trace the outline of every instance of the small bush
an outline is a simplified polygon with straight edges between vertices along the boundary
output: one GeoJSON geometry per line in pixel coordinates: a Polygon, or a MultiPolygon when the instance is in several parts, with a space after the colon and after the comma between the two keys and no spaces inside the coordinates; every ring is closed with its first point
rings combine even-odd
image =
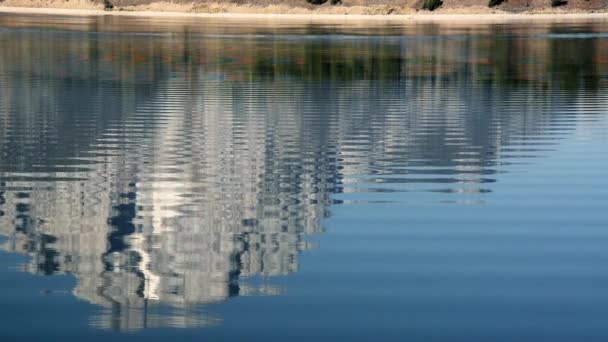
{"type": "Polygon", "coordinates": [[[424,0],[424,2],[422,8],[424,10],[433,11],[443,5],[443,1],[441,0],[424,0]]]}
{"type": "Polygon", "coordinates": [[[499,5],[507,1],[505,0],[489,0],[488,5],[488,7],[494,7],[499,5]]]}
{"type": "Polygon", "coordinates": [[[113,9],[114,7],[114,5],[109,1],[111,0],[103,0],[104,6],[104,10],[109,11],[113,9]]]}
{"type": "Polygon", "coordinates": [[[551,6],[554,7],[559,7],[567,4],[569,2],[565,0],[552,0],[551,2],[551,6]]]}

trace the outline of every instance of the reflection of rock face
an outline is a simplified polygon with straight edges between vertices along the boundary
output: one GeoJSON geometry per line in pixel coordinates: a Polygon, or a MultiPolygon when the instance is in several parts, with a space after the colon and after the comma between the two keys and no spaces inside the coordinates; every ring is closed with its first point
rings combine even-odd
{"type": "MultiPolygon", "coordinates": [[[[297,269],[297,254],[308,246],[300,235],[317,233],[329,199],[325,183],[336,177],[302,165],[306,163],[305,154],[313,151],[301,151],[289,141],[273,141],[278,147],[270,151],[264,144],[273,128],[262,123],[256,127],[247,127],[247,121],[241,122],[247,130],[241,130],[234,113],[217,112],[231,104],[195,111],[191,109],[204,104],[185,101],[168,111],[156,115],[167,118],[157,128],[135,127],[128,134],[120,137],[108,132],[98,140],[106,144],[112,135],[112,145],[127,146],[116,156],[92,157],[95,162],[88,171],[67,173],[65,177],[84,179],[53,182],[50,187],[35,174],[6,183],[3,188],[29,187],[31,191],[4,193],[4,215],[1,219],[2,234],[12,237],[4,248],[33,255],[32,262],[25,267],[31,272],[49,274],[60,272],[73,273],[79,280],[73,293],[87,301],[112,308],[111,321],[101,318],[94,320],[97,325],[129,329],[143,326],[142,310],[154,302],[170,304],[178,308],[187,308],[194,304],[222,301],[229,297],[260,291],[271,293],[277,290],[248,288],[239,284],[239,277],[285,275],[297,269]]],[[[182,324],[207,323],[185,315],[182,324]]],[[[279,120],[284,123],[295,118],[286,116],[279,120]]],[[[180,85],[167,84],[167,89],[174,89],[180,85]]],[[[127,119],[126,126],[137,121],[127,119]]],[[[164,96],[162,101],[172,101],[164,96]]]]}
{"type": "MultiPolygon", "coordinates": [[[[243,282],[243,277],[284,275],[297,270],[298,253],[308,247],[303,236],[321,231],[321,219],[327,216],[332,194],[340,192],[404,190],[437,191],[474,194],[484,192],[483,183],[492,181],[501,147],[514,138],[525,143],[526,136],[543,134],[542,107],[553,106],[551,93],[563,83],[558,73],[544,80],[553,49],[541,40],[520,40],[517,44],[488,48],[484,39],[477,50],[473,42],[446,39],[409,41],[406,49],[396,43],[378,44],[372,39],[319,47],[314,40],[306,44],[279,41],[274,45],[251,40],[243,50],[230,50],[220,38],[197,45],[151,38],[80,40],[81,36],[51,39],[24,34],[5,41],[12,48],[0,51],[0,68],[0,96],[8,101],[0,103],[0,150],[4,163],[0,165],[0,234],[10,237],[2,248],[32,256],[26,271],[39,274],[70,273],[78,279],[74,295],[107,308],[107,313],[93,319],[94,324],[105,328],[132,329],[164,325],[185,326],[215,323],[191,311],[196,304],[218,302],[237,295],[278,292],[271,287],[254,288],[243,282]],[[522,104],[502,100],[524,98],[533,87],[544,89],[546,97],[522,104]],[[512,65],[514,58],[535,51],[539,64],[512,65]],[[34,51],[52,60],[47,67],[17,52],[34,51]],[[155,313],[154,303],[170,304],[175,310],[170,315],[155,313]]],[[[576,59],[570,77],[580,79],[599,70],[576,73],[585,61],[576,59]]],[[[593,42],[582,56],[599,60],[605,57],[593,42]]],[[[599,81],[586,78],[591,92],[599,81]]]]}

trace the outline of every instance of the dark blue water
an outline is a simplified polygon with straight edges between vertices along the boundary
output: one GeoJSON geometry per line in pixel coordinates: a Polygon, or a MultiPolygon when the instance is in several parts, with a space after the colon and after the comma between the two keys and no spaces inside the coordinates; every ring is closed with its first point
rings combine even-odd
{"type": "Polygon", "coordinates": [[[608,22],[422,24],[212,21],[129,18],[80,18],[1,15],[0,24],[0,339],[26,341],[226,340],[245,341],[606,341],[608,332],[608,22]]]}

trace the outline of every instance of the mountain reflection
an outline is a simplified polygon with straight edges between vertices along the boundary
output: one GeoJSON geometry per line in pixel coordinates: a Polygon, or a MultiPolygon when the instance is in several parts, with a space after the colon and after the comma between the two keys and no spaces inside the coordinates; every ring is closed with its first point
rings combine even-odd
{"type": "MultiPolygon", "coordinates": [[[[3,249],[32,256],[24,270],[43,275],[66,273],[76,276],[75,296],[108,309],[91,321],[96,326],[121,330],[160,326],[185,327],[217,323],[218,318],[205,318],[192,307],[243,295],[280,293],[282,289],[248,284],[248,277],[285,275],[297,271],[299,253],[312,247],[305,236],[323,231],[321,220],[329,215],[330,204],[343,203],[345,193],[442,192],[471,199],[488,192],[500,166],[540,156],[554,144],[552,126],[569,117],[568,106],[584,106],[584,92],[569,92],[574,83],[593,93],[605,87],[608,70],[608,43],[591,37],[582,46],[558,39],[499,39],[461,34],[439,38],[362,37],[336,41],[319,37],[302,40],[262,37],[137,36],[103,35],[53,31],[16,30],[3,33],[0,55],[0,154],[0,233],[7,237],[3,249]],[[175,311],[160,313],[151,307],[157,304],[170,305],[175,311]],[[528,141],[528,137],[542,137],[542,143],[528,141]]],[[[558,31],[557,26],[548,25],[546,35],[558,31]]],[[[486,28],[497,36],[501,27],[486,28]]],[[[397,200],[381,196],[377,200],[397,200]]]]}

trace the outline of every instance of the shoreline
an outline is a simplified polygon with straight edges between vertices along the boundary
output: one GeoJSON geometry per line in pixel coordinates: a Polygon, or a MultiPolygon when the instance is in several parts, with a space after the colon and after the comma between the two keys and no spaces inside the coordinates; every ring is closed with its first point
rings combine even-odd
{"type": "Polygon", "coordinates": [[[49,15],[74,16],[123,16],[177,18],[239,19],[264,19],[338,21],[353,20],[359,21],[366,20],[401,21],[500,21],[541,20],[557,21],[570,20],[608,20],[608,12],[546,13],[509,13],[505,12],[487,13],[423,13],[401,14],[350,14],[306,13],[265,13],[227,12],[211,13],[176,11],[132,10],[116,10],[108,11],[101,9],[90,9],[15,7],[4,6],[0,5],[0,14],[49,15]]]}

